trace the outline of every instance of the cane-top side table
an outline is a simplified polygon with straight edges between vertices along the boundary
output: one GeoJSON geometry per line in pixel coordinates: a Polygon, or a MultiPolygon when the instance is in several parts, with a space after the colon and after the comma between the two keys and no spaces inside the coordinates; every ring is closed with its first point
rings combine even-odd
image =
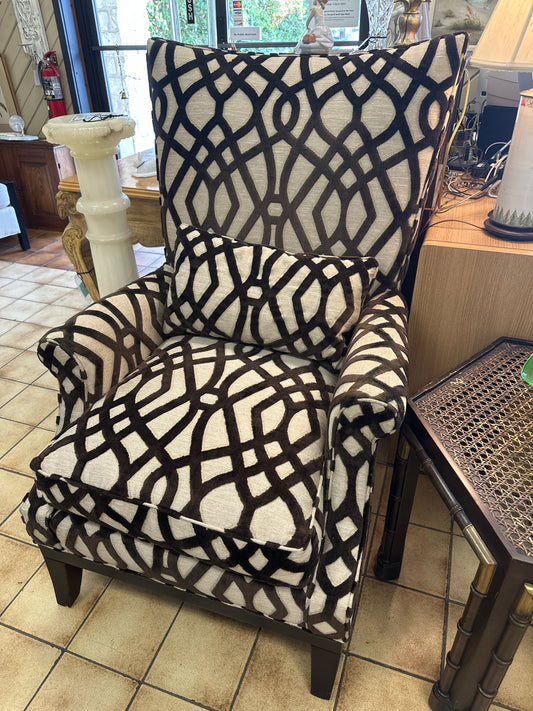
{"type": "Polygon", "coordinates": [[[430,706],[435,711],[484,711],[489,708],[533,615],[533,388],[521,379],[521,366],[533,352],[533,342],[501,338],[450,373],[409,398],[405,422],[402,427],[394,468],[383,537],[375,572],[380,579],[392,579],[399,575],[408,523],[419,469],[407,466],[409,451],[415,451],[479,559],[479,565],[453,645],[447,655],[446,666],[430,697],[430,706]]]}

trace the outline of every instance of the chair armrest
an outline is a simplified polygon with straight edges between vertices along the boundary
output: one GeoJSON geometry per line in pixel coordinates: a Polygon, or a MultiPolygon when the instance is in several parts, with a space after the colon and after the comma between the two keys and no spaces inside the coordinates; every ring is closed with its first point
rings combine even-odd
{"type": "Polygon", "coordinates": [[[134,282],[97,302],[70,319],[61,327],[50,330],[40,340],[37,353],[40,359],[58,379],[60,395],[59,431],[81,415],[87,406],[105,394],[129,372],[138,366],[163,340],[162,323],[166,294],[163,266],[155,272],[134,282]]]}
{"type": "Polygon", "coordinates": [[[351,615],[344,614],[353,607],[355,585],[361,573],[362,557],[368,533],[370,517],[369,500],[372,488],[372,466],[377,440],[392,433],[401,423],[405,412],[407,389],[407,309],[402,297],[397,293],[389,291],[374,296],[365,306],[344,358],[329,414],[326,470],[325,539],[322,555],[316,572],[315,587],[308,609],[308,628],[314,630],[315,619],[319,624],[315,631],[322,633],[324,601],[335,600],[340,613],[335,623],[335,635],[348,638],[351,615]]]}
{"type": "Polygon", "coordinates": [[[402,296],[396,292],[387,291],[372,298],[365,306],[344,358],[330,409],[330,423],[338,419],[342,411],[351,420],[356,419],[370,427],[376,438],[385,437],[399,428],[405,414],[408,385],[407,378],[408,358],[407,335],[407,308],[402,296]]]}

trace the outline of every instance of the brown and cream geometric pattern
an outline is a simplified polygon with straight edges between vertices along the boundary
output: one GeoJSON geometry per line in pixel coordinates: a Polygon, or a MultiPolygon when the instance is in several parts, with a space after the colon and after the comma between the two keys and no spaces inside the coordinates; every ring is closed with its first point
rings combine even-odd
{"type": "Polygon", "coordinates": [[[301,253],[371,256],[379,260],[380,270],[374,291],[382,284],[401,284],[415,226],[419,223],[424,194],[435,167],[435,149],[443,141],[466,36],[457,35],[395,49],[337,56],[282,56],[227,52],[182,45],[157,39],[149,41],[149,64],[163,208],[163,225],[169,245],[174,243],[177,225],[185,223],[243,240],[301,253]]]}
{"type": "Polygon", "coordinates": [[[348,638],[369,519],[368,503],[373,481],[373,457],[377,441],[395,431],[403,419],[407,386],[407,308],[397,290],[407,263],[436,154],[446,132],[452,100],[464,58],[466,36],[458,34],[410,46],[346,56],[260,56],[189,47],[158,39],[149,43],[149,61],[168,263],[157,273],[109,296],[43,338],[38,354],[57,376],[61,395],[61,423],[53,443],[33,462],[37,481],[21,508],[29,533],[38,542],[244,608],[341,642],[348,638]],[[173,280],[177,230],[181,223],[236,239],[296,253],[374,257],[380,266],[337,372],[330,365],[252,344],[181,332],[168,339],[163,330],[163,315],[173,280]]]}
{"type": "Polygon", "coordinates": [[[275,248],[244,243],[181,224],[178,230],[174,259],[175,273],[169,287],[164,329],[165,333],[186,332],[228,339],[237,342],[260,345],[294,355],[338,364],[346,349],[346,337],[357,323],[361,308],[377,270],[377,261],[371,258],[341,258],[308,254],[293,255],[275,248]]]}

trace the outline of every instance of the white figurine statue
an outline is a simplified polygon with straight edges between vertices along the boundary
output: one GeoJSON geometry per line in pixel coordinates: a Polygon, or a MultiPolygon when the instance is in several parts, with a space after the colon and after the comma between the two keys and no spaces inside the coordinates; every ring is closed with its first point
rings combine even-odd
{"type": "Polygon", "coordinates": [[[324,8],[329,0],[313,0],[309,15],[306,22],[306,30],[302,38],[299,42],[295,49],[295,53],[329,53],[333,46],[334,42],[331,31],[324,23],[324,8]]]}

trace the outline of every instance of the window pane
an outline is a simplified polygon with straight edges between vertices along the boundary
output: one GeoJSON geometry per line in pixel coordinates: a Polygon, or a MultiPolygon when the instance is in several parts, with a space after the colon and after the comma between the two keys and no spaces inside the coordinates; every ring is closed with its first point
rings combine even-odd
{"type": "Polygon", "coordinates": [[[120,145],[120,153],[121,157],[153,147],[154,143],[154,137],[151,116],[151,108],[146,63],[146,51],[122,50],[118,51],[103,51],[102,53],[107,82],[110,105],[113,112],[126,114],[132,117],[136,123],[136,129],[134,137],[122,141],[120,145]]]}

